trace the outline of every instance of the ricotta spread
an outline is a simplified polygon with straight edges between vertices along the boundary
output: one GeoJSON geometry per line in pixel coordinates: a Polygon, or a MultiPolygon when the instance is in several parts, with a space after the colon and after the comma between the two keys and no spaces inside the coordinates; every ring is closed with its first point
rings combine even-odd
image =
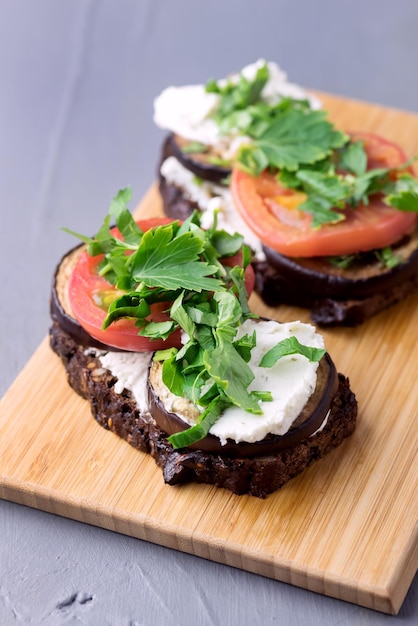
{"type": "Polygon", "coordinates": [[[239,329],[237,337],[256,331],[257,343],[252,352],[250,364],[255,377],[248,390],[271,391],[273,401],[260,403],[265,414],[261,416],[243,411],[237,407],[229,407],[212,427],[209,432],[218,437],[223,445],[229,437],[237,442],[244,441],[252,443],[260,440],[269,434],[284,435],[298,416],[316,387],[318,362],[309,362],[302,354],[283,357],[271,368],[260,368],[259,364],[264,354],[280,341],[293,335],[303,344],[319,348],[324,348],[323,337],[315,332],[314,326],[297,321],[283,324],[273,321],[258,321],[248,320],[239,329]]]}
{"type": "Polygon", "coordinates": [[[140,411],[144,412],[148,411],[147,383],[148,369],[152,352],[136,353],[138,352],[107,352],[98,355],[99,360],[104,368],[110,371],[113,376],[118,379],[114,387],[115,393],[120,394],[126,389],[132,392],[140,411]]]}
{"type": "Polygon", "coordinates": [[[181,188],[186,198],[196,203],[202,212],[201,219],[202,228],[211,228],[214,223],[214,215],[217,210],[217,227],[232,234],[237,232],[242,235],[246,244],[251,247],[257,260],[265,260],[261,242],[251,229],[247,225],[241,217],[234,206],[230,189],[204,180],[197,182],[194,174],[186,168],[174,157],[170,156],[161,165],[160,172],[168,184],[172,184],[179,188],[181,188]]]}
{"type": "MultiPolygon", "coordinates": [[[[179,87],[171,86],[165,89],[154,101],[154,123],[161,128],[169,130],[187,139],[200,142],[209,145],[222,145],[221,153],[224,158],[231,159],[241,144],[241,141],[233,143],[239,133],[221,136],[218,125],[211,117],[219,104],[219,95],[206,92],[205,85],[188,85],[179,87]]],[[[278,102],[284,97],[291,97],[295,99],[308,99],[312,108],[321,108],[320,100],[311,95],[298,85],[288,82],[286,73],[282,71],[276,63],[268,62],[269,78],[261,93],[261,100],[273,105],[278,102]]],[[[262,59],[255,63],[244,67],[241,73],[250,80],[254,78],[257,70],[266,62],[262,59]]],[[[217,82],[224,84],[228,81],[238,82],[239,74],[234,74],[230,77],[217,82]]]]}

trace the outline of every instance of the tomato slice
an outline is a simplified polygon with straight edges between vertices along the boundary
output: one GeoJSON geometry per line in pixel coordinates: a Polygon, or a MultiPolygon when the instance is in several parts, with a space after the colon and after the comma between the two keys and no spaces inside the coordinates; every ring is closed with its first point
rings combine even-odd
{"type": "MultiPolygon", "coordinates": [[[[138,330],[133,319],[120,319],[110,325],[105,331],[101,329],[106,316],[108,307],[118,294],[117,289],[98,273],[98,267],[102,260],[104,255],[92,257],[85,251],[81,254],[68,282],[68,293],[73,315],[81,326],[95,339],[107,345],[129,351],[151,351],[173,347],[181,347],[181,335],[180,330],[175,331],[166,340],[158,339],[154,340],[138,335],[138,330]]],[[[166,311],[172,303],[158,303],[151,306],[151,313],[150,318],[154,321],[166,321],[171,318],[166,311]]],[[[152,218],[137,221],[138,225],[144,231],[157,226],[167,224],[174,220],[168,218],[152,218]]],[[[254,285],[254,274],[252,266],[247,266],[245,274],[245,281],[248,294],[252,292],[254,285]]],[[[242,263],[242,253],[224,260],[226,265],[231,266],[242,263]]],[[[116,228],[111,231],[116,237],[120,237],[120,232],[116,228]]]]}
{"type": "MultiPolygon", "coordinates": [[[[106,316],[108,307],[118,294],[117,289],[104,278],[98,274],[98,267],[103,258],[103,254],[92,257],[85,251],[81,255],[70,277],[68,284],[68,293],[73,314],[79,323],[92,337],[107,345],[129,351],[150,351],[167,348],[172,346],[181,347],[180,331],[177,331],[165,340],[160,339],[154,340],[138,335],[138,330],[133,319],[119,319],[105,330],[101,329],[106,316]]],[[[155,321],[165,321],[169,319],[169,315],[164,311],[170,304],[151,305],[151,318],[155,321]]],[[[153,218],[136,222],[143,231],[157,226],[169,223],[174,220],[167,218],[153,218]]],[[[115,227],[112,232],[117,237],[121,235],[115,227]]]]}
{"type": "MultiPolygon", "coordinates": [[[[312,216],[296,209],[304,198],[302,194],[281,186],[272,174],[265,172],[256,178],[238,169],[234,169],[232,174],[231,189],[236,208],[248,225],[265,245],[282,254],[291,257],[308,257],[342,255],[385,247],[395,243],[406,233],[412,230],[417,220],[417,214],[400,211],[383,203],[382,199],[377,196],[371,197],[368,205],[360,205],[354,209],[345,209],[346,220],[333,224],[326,224],[317,229],[312,228],[312,216]]],[[[385,167],[396,167],[406,162],[407,158],[402,149],[397,145],[371,133],[352,133],[353,140],[362,140],[368,157],[368,168],[385,167]]]]}
{"type": "MultiPolygon", "coordinates": [[[[244,274],[245,286],[248,297],[249,297],[254,289],[255,283],[255,274],[252,265],[248,265],[245,270],[244,274]]],[[[240,252],[233,256],[229,257],[225,257],[220,260],[223,265],[227,267],[233,267],[237,265],[242,266],[242,252],[240,252]]]]}

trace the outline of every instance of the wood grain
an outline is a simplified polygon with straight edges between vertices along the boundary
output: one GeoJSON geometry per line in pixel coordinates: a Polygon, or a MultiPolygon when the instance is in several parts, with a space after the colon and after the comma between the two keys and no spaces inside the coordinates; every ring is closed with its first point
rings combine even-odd
{"type": "MultiPolygon", "coordinates": [[[[214,487],[198,485],[169,487],[163,484],[161,472],[148,455],[141,453],[94,423],[87,404],[67,386],[64,370],[45,339],[0,403],[0,497],[177,549],[387,613],[398,612],[418,565],[417,521],[417,426],[418,388],[416,384],[418,329],[418,294],[355,329],[332,329],[324,332],[326,344],[339,370],[348,375],[359,402],[359,417],[356,432],[346,443],[265,500],[236,495],[214,487]]],[[[402,144],[409,156],[418,153],[418,115],[320,94],[335,121],[346,130],[365,129],[376,131],[402,144]]],[[[251,305],[258,313],[282,320],[298,319],[309,321],[308,312],[293,307],[267,308],[253,295],[251,305]]],[[[152,188],[138,209],[143,216],[161,212],[157,189],[152,188]]]]}

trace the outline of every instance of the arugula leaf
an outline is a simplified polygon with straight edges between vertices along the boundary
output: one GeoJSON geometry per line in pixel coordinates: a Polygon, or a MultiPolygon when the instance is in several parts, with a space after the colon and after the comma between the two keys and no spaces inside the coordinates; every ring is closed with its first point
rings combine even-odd
{"type": "Polygon", "coordinates": [[[259,365],[263,367],[269,368],[274,366],[280,358],[290,355],[300,354],[306,357],[309,361],[318,362],[323,357],[327,350],[302,345],[295,336],[291,336],[282,340],[272,348],[265,353],[259,365]]]}

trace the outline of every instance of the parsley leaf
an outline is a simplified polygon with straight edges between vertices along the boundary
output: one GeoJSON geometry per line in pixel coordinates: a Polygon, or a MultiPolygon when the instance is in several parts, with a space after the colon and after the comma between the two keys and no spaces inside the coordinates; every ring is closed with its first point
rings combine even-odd
{"type": "Polygon", "coordinates": [[[260,362],[260,367],[272,368],[279,359],[289,355],[300,354],[306,357],[309,361],[318,362],[325,354],[326,350],[302,345],[294,335],[281,341],[269,350],[265,354],[260,362]]]}
{"type": "Polygon", "coordinates": [[[375,255],[384,267],[391,269],[395,267],[401,263],[401,258],[392,251],[391,245],[386,247],[375,251],[375,255]]]}
{"type": "Polygon", "coordinates": [[[418,212],[418,180],[414,178],[409,174],[401,174],[398,178],[393,186],[393,188],[389,194],[385,199],[386,203],[402,211],[414,212],[418,212]]]}
{"type": "Polygon", "coordinates": [[[259,101],[261,93],[269,78],[269,72],[267,64],[265,62],[257,71],[253,80],[247,79],[243,74],[239,74],[238,78],[229,80],[224,84],[220,84],[213,80],[208,81],[205,92],[218,94],[220,97],[219,105],[216,110],[214,117],[216,121],[221,122],[232,113],[238,111],[244,111],[253,104],[259,101]]]}
{"type": "Polygon", "coordinates": [[[191,141],[181,147],[181,151],[186,154],[204,153],[208,150],[208,146],[207,145],[197,141],[191,141]]]}
{"type": "Polygon", "coordinates": [[[237,156],[238,165],[252,174],[258,175],[268,166],[281,170],[296,171],[300,165],[314,163],[322,160],[330,154],[335,149],[343,146],[349,140],[345,134],[337,130],[326,118],[326,114],[322,111],[289,109],[278,113],[264,131],[254,138],[253,145],[242,147],[237,156]]]}
{"type": "Polygon", "coordinates": [[[175,449],[189,446],[194,443],[197,442],[206,437],[211,427],[218,419],[224,408],[225,404],[221,396],[216,396],[205,410],[201,413],[199,422],[184,431],[172,435],[168,437],[168,441],[172,444],[175,449]]]}
{"type": "Polygon", "coordinates": [[[222,281],[216,278],[207,278],[218,271],[216,267],[205,262],[199,261],[199,255],[203,250],[202,242],[190,232],[181,235],[173,239],[173,228],[171,224],[147,231],[143,236],[141,242],[133,256],[132,267],[132,277],[138,282],[145,282],[148,286],[161,287],[168,289],[183,288],[199,292],[203,290],[215,290],[225,289],[222,281]]]}
{"type": "Polygon", "coordinates": [[[344,149],[340,152],[339,159],[339,167],[348,171],[357,176],[360,176],[366,172],[367,164],[367,156],[362,142],[358,141],[348,143],[344,149]]]}

